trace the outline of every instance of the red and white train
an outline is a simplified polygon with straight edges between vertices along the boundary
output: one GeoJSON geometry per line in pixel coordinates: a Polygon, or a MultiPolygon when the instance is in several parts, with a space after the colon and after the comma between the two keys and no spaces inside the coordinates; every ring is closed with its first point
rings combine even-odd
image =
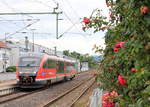
{"type": "Polygon", "coordinates": [[[18,66],[17,67],[16,76],[18,85],[22,88],[37,88],[42,87],[48,85],[49,85],[52,83],[64,80],[73,79],[75,76],[77,72],[75,68],[75,61],[64,58],[62,58],[55,56],[48,55],[44,53],[27,53],[23,55],[19,58],[18,66]]]}

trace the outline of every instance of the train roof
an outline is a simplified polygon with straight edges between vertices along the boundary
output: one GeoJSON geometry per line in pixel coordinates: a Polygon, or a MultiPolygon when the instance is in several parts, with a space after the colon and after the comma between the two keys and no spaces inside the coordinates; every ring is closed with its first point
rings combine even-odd
{"type": "Polygon", "coordinates": [[[77,61],[70,59],[61,57],[52,55],[48,55],[49,58],[52,59],[60,61],[70,62],[71,63],[75,63],[77,61]]]}
{"type": "Polygon", "coordinates": [[[45,53],[29,52],[24,52],[26,53],[21,53],[20,57],[38,57],[42,58],[44,56],[49,57],[51,59],[55,60],[68,62],[73,63],[77,62],[76,61],[75,59],[70,59],[66,57],[61,57],[53,55],[49,55],[45,53]]]}
{"type": "Polygon", "coordinates": [[[38,57],[41,57],[45,54],[43,53],[31,52],[24,52],[20,54],[20,57],[36,57],[34,56],[38,57]]]}

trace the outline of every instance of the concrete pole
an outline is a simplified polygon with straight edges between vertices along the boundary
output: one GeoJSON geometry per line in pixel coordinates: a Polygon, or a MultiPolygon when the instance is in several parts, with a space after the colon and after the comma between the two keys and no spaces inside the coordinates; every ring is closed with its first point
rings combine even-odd
{"type": "Polygon", "coordinates": [[[54,55],[57,56],[57,47],[55,45],[54,50],[55,51],[54,55]]]}
{"type": "Polygon", "coordinates": [[[28,45],[29,43],[28,38],[29,37],[25,36],[25,44],[26,52],[28,52],[28,45]]]}
{"type": "MultiPolygon", "coordinates": [[[[4,64],[4,72],[6,72],[6,47],[4,47],[4,51],[5,49],[4,54],[4,60],[3,58],[4,64]]],[[[6,41],[6,35],[9,33],[5,33],[5,43],[4,41],[5,45],[7,44],[6,41]]]]}
{"type": "Polygon", "coordinates": [[[56,39],[58,39],[58,14],[56,14],[56,39]]]}
{"type": "Polygon", "coordinates": [[[31,29],[32,33],[32,52],[34,52],[34,30],[37,30],[35,29],[31,29]]]}

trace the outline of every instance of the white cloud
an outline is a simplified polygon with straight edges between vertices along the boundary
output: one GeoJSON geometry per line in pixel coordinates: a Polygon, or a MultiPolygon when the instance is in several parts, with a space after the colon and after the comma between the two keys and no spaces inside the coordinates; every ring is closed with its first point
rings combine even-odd
{"type": "Polygon", "coordinates": [[[93,36],[95,35],[92,36],[94,37],[90,36],[74,36],[68,37],[70,36],[63,37],[59,39],[52,38],[46,39],[36,40],[35,42],[42,45],[48,46],[49,48],[53,48],[53,47],[57,46],[58,50],[67,50],[74,51],[85,54],[88,53],[91,55],[95,54],[93,50],[92,52],[92,47],[93,49],[94,44],[103,46],[104,48],[104,39],[97,36],[100,36],[98,35],[93,36]]]}

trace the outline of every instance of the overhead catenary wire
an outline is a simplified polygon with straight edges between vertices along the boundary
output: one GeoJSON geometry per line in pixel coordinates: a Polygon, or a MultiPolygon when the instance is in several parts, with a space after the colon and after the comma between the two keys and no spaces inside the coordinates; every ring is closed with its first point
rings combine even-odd
{"type": "MultiPolygon", "coordinates": [[[[25,29],[38,22],[39,21],[41,20],[37,20],[33,22],[34,23],[29,24],[22,28],[14,32],[15,33],[8,34],[6,38],[12,37],[12,36],[21,31],[25,29]]],[[[5,38],[4,37],[4,39],[5,39],[5,38]]]]}
{"type": "MultiPolygon", "coordinates": [[[[2,19],[4,20],[0,19],[0,21],[15,21],[13,22],[18,21],[29,21],[40,20],[38,19],[22,19],[18,20],[8,19],[2,19]]],[[[1,17],[0,16],[0,18],[1,18],[1,17]]]]}
{"type": "MultiPolygon", "coordinates": [[[[6,1],[7,0],[3,1],[5,0],[2,0],[2,3],[12,10],[14,12],[16,12],[16,9],[9,5],[6,1]]],[[[27,14],[25,15],[31,18],[33,18],[33,16],[27,14]]],[[[21,11],[20,10],[20,12],[21,12],[21,11]]]]}
{"type": "MultiPolygon", "coordinates": [[[[60,8],[63,12],[67,19],[72,23],[73,27],[74,27],[81,33],[82,33],[78,28],[76,25],[67,14],[62,8],[60,8]]],[[[51,0],[56,4],[57,4],[59,3],[55,0],[51,0]]],[[[88,35],[92,35],[90,34],[86,34],[88,33],[82,32],[85,33],[86,37],[88,35]]],[[[72,25],[71,27],[69,29],[72,29],[72,25]]],[[[67,32],[65,30],[65,32],[63,34],[67,32]]],[[[61,37],[63,36],[61,35],[60,35],[61,37]]],[[[61,4],[60,6],[62,7],[61,4]]],[[[69,31],[70,30],[68,30],[68,31],[69,31]]]]}
{"type": "MultiPolygon", "coordinates": [[[[26,13],[28,12],[22,13],[24,12],[16,13],[18,12],[14,13],[0,13],[0,15],[21,15],[19,14],[23,15],[34,14],[59,14],[61,13],[57,12],[53,11],[55,12],[40,12],[34,13],[36,12],[26,13]]],[[[47,6],[48,6],[48,5],[47,4],[47,6]]],[[[49,5],[49,7],[50,7],[50,6],[49,5]]],[[[27,28],[27,30],[28,30],[28,29],[27,28]]]]}
{"type": "MultiPolygon", "coordinates": [[[[48,7],[55,8],[41,1],[37,0],[32,0],[33,1],[41,4],[47,7],[48,7]]],[[[32,1],[30,0],[28,0],[30,1],[32,1]]]]}
{"type": "Polygon", "coordinates": [[[75,23],[71,26],[64,32],[58,37],[60,38],[61,37],[72,29],[78,22],[77,20],[77,23],[75,23]]]}
{"type": "MultiPolygon", "coordinates": [[[[72,24],[72,26],[67,29],[64,33],[67,33],[65,32],[69,31],[74,27],[75,27],[80,31],[78,32],[82,32],[76,27],[76,22],[75,24],[67,14],[65,11],[65,15],[67,18],[72,24]],[[69,29],[69,30],[68,31],[68,29],[69,29]]],[[[41,1],[37,0],[33,0],[35,1],[39,1],[37,2],[41,3],[41,1]]],[[[48,4],[47,7],[50,7],[48,4]]],[[[46,3],[44,3],[42,2],[44,4],[46,3]]],[[[56,1],[55,3],[57,3],[56,1]]],[[[45,6],[46,6],[46,5],[45,4],[45,6]]],[[[87,34],[86,33],[86,35],[87,35],[87,34]]]]}
{"type": "MultiPolygon", "coordinates": [[[[9,5],[6,1],[2,0],[1,3],[2,3],[9,8],[14,12],[16,12],[16,9],[9,5]]],[[[24,15],[21,15],[23,21],[22,22],[25,27],[26,25],[24,21],[23,18],[24,20],[23,16],[24,18],[24,15]]],[[[14,24],[15,24],[16,27],[21,27],[19,26],[15,23],[13,21],[9,21],[12,22],[14,24]]],[[[33,18],[33,17],[29,15],[25,15],[28,17],[33,18]]]]}
{"type": "Polygon", "coordinates": [[[68,1],[70,0],[61,0],[66,2],[67,2],[67,3],[73,11],[75,14],[79,19],[78,19],[79,21],[80,17],[78,13],[76,11],[72,6],[70,2],[68,1]]]}

